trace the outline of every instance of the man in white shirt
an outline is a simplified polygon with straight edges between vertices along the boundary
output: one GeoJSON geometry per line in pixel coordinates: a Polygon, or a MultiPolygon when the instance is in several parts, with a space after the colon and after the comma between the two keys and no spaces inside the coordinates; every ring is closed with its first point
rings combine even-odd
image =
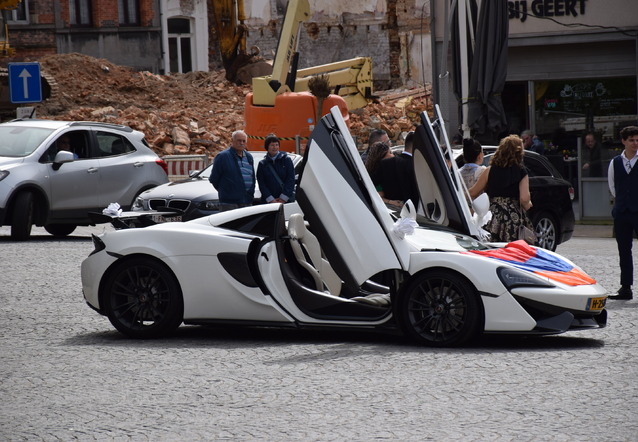
{"type": "Polygon", "coordinates": [[[638,172],[634,171],[638,158],[638,126],[629,126],[622,129],[620,133],[624,150],[610,162],[608,172],[608,182],[610,191],[615,200],[612,215],[614,219],[614,230],[618,248],[621,273],[620,278],[621,287],[615,295],[609,297],[610,299],[623,300],[633,300],[632,288],[633,282],[633,268],[632,247],[634,234],[638,235],[638,172]]]}

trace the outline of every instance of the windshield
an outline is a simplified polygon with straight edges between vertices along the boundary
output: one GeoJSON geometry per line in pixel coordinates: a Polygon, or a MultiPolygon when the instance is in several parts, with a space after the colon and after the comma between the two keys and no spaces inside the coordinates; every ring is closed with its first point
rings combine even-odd
{"type": "Polygon", "coordinates": [[[29,155],[35,151],[54,130],[52,129],[27,127],[19,126],[2,125],[0,128],[0,157],[24,157],[29,155]]]}
{"type": "Polygon", "coordinates": [[[197,174],[196,176],[202,179],[208,180],[212,171],[213,164],[211,162],[211,164],[197,174]]]}

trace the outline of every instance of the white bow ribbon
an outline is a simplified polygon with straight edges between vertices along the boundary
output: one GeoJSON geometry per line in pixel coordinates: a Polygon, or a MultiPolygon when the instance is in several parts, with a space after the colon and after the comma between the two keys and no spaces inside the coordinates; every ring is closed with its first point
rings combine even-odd
{"type": "Polygon", "coordinates": [[[394,224],[392,230],[396,236],[400,239],[404,239],[405,235],[409,235],[413,234],[415,229],[419,225],[414,219],[410,218],[399,218],[394,224]]]}
{"type": "Polygon", "coordinates": [[[115,216],[119,217],[121,215],[122,211],[119,204],[117,202],[113,203],[110,203],[107,208],[103,209],[103,214],[106,215],[111,216],[115,216]]]}

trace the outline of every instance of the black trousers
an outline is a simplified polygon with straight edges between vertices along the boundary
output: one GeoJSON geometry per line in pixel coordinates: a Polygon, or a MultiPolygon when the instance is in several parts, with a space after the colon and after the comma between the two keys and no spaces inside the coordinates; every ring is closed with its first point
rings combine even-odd
{"type": "Polygon", "coordinates": [[[632,247],[634,234],[638,235],[638,213],[627,211],[620,213],[615,213],[614,220],[614,230],[618,249],[621,274],[620,279],[621,286],[629,286],[633,285],[633,266],[632,247]]]}

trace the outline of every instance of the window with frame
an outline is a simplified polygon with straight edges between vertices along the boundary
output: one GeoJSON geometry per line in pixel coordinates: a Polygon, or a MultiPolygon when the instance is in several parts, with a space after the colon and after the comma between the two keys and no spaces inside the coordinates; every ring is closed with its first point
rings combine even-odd
{"type": "Polygon", "coordinates": [[[96,137],[98,144],[98,149],[97,156],[103,157],[119,155],[135,151],[136,150],[132,143],[125,137],[113,133],[101,131],[96,131],[96,137]]]}
{"type": "Polygon", "coordinates": [[[119,24],[124,25],[139,25],[139,0],[118,0],[118,4],[119,24]]]}
{"type": "Polygon", "coordinates": [[[14,24],[27,24],[29,21],[29,15],[28,0],[23,0],[25,1],[20,2],[15,9],[7,11],[7,22],[14,24]]]}
{"type": "Polygon", "coordinates": [[[73,26],[89,26],[92,24],[91,15],[91,0],[69,0],[69,6],[70,24],[73,26]]]}

